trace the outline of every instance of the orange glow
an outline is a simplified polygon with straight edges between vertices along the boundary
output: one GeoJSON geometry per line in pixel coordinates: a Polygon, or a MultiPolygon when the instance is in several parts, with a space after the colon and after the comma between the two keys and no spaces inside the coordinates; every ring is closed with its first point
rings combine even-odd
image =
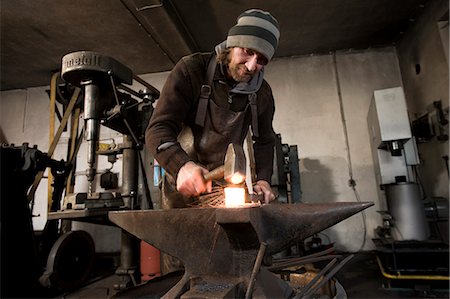
{"type": "Polygon", "coordinates": [[[244,188],[232,187],[226,187],[225,189],[224,187],[225,197],[225,206],[226,208],[243,206],[245,203],[245,190],[244,188]]]}

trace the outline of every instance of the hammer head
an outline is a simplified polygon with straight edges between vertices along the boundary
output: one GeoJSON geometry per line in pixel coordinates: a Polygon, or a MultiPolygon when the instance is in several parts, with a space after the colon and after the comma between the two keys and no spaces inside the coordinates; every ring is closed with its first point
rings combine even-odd
{"type": "Polygon", "coordinates": [[[231,143],[228,146],[227,151],[225,156],[224,167],[224,179],[228,182],[235,184],[239,184],[245,181],[246,173],[246,161],[244,151],[242,146],[231,143]]]}

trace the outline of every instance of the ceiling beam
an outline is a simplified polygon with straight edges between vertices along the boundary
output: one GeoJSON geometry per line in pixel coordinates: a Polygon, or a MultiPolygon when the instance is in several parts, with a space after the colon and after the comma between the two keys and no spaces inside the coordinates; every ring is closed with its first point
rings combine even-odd
{"type": "Polygon", "coordinates": [[[149,36],[158,46],[171,62],[175,65],[181,57],[199,51],[199,47],[173,4],[170,0],[160,0],[158,4],[146,5],[137,8],[135,1],[131,0],[120,0],[134,17],[142,28],[146,31],[149,36]]]}

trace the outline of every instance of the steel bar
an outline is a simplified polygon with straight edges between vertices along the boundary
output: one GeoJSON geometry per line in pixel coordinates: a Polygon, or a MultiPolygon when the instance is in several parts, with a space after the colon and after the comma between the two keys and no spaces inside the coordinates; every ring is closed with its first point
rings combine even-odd
{"type": "MultiPolygon", "coordinates": [[[[334,247],[331,247],[324,250],[317,252],[304,256],[297,258],[294,259],[299,260],[310,258],[324,255],[332,253],[335,249],[334,247]]],[[[278,259],[275,259],[274,262],[279,263],[294,260],[291,258],[282,258],[278,259]]]]}
{"type": "MultiPolygon", "coordinates": [[[[80,92],[80,88],[75,88],[74,92],[67,108],[66,109],[64,116],[61,122],[54,139],[49,148],[47,155],[51,158],[62,134],[65,127],[79,96],[80,92]]],[[[29,202],[33,200],[36,191],[41,179],[42,179],[44,172],[40,171],[36,176],[32,186],[27,196],[29,202]]]]}
{"type": "Polygon", "coordinates": [[[245,299],[250,299],[252,296],[253,289],[256,279],[256,277],[258,273],[261,266],[262,260],[263,260],[267,244],[263,243],[261,243],[259,251],[255,261],[254,267],[252,271],[249,283],[247,289],[245,297],[245,299]]]}
{"type": "Polygon", "coordinates": [[[322,281],[321,281],[317,284],[311,289],[304,294],[302,298],[306,298],[305,299],[309,298],[319,289],[335,275],[352,257],[353,259],[353,255],[350,255],[347,257],[342,261],[327,274],[322,281]]]}
{"type": "Polygon", "coordinates": [[[340,255],[324,255],[326,256],[310,257],[312,258],[297,259],[293,261],[289,262],[285,262],[275,265],[266,268],[269,270],[272,271],[278,271],[282,269],[291,267],[298,266],[310,263],[312,263],[320,261],[327,260],[335,258],[342,258],[342,256],[340,255]]]}
{"type": "Polygon", "coordinates": [[[147,88],[153,93],[154,99],[158,99],[160,95],[160,94],[159,90],[158,90],[147,82],[137,75],[133,74],[133,79],[135,80],[147,88]]]}
{"type": "Polygon", "coordinates": [[[310,289],[311,287],[315,285],[318,280],[328,271],[329,271],[332,266],[337,262],[337,258],[335,258],[327,264],[307,285],[303,287],[303,289],[293,298],[295,299],[299,299],[303,297],[305,293],[307,293],[310,289]]]}

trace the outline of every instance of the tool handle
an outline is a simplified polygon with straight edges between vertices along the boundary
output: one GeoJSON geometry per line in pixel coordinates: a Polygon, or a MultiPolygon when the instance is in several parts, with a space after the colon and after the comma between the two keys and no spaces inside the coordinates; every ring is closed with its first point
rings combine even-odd
{"type": "Polygon", "coordinates": [[[205,181],[216,180],[223,179],[224,177],[224,166],[220,166],[205,174],[204,177],[205,181]]]}

